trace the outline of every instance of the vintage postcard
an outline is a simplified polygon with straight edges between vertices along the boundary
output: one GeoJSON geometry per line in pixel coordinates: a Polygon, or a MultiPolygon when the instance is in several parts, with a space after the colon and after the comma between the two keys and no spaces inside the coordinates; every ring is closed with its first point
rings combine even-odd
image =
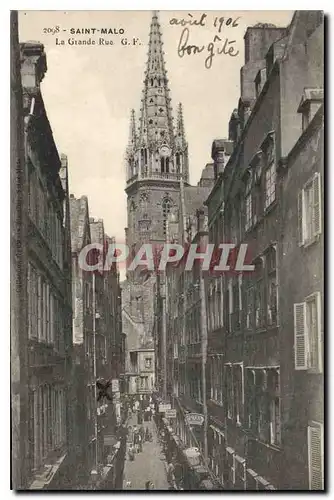
{"type": "Polygon", "coordinates": [[[324,65],[324,15],[322,11],[28,11],[11,11],[11,167],[11,485],[14,490],[154,490],[197,491],[324,490],[324,65]]]}

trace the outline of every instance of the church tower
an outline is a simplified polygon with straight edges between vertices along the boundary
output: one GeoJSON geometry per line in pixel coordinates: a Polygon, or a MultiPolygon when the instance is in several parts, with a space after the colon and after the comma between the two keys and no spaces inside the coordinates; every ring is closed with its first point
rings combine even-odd
{"type": "Polygon", "coordinates": [[[133,254],[144,243],[158,244],[165,242],[166,230],[166,223],[169,212],[178,212],[180,180],[183,175],[183,181],[187,186],[189,177],[188,154],[188,148],[185,136],[182,108],[180,103],[175,126],[173,120],[169,84],[165,64],[161,29],[158,18],[157,12],[153,12],[149,37],[148,57],[144,79],[144,87],[142,95],[139,119],[137,124],[134,110],[131,110],[129,142],[126,152],[126,183],[128,226],[126,230],[127,243],[133,254]]]}

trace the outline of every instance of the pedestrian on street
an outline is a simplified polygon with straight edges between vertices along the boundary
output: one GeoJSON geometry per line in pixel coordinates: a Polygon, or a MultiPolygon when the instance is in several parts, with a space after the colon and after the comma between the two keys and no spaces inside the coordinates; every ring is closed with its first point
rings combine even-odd
{"type": "Polygon", "coordinates": [[[174,474],[175,468],[172,462],[169,462],[167,470],[167,479],[170,484],[174,484],[173,483],[175,480],[174,474]]]}
{"type": "Polygon", "coordinates": [[[128,452],[128,456],[130,461],[134,461],[135,455],[135,451],[133,446],[132,443],[129,447],[128,452]]]}
{"type": "Polygon", "coordinates": [[[139,434],[137,430],[136,430],[133,435],[133,443],[134,441],[135,452],[138,453],[139,436],[139,434]]]}
{"type": "Polygon", "coordinates": [[[143,448],[143,441],[142,437],[140,433],[138,433],[138,452],[142,452],[143,448]]]}

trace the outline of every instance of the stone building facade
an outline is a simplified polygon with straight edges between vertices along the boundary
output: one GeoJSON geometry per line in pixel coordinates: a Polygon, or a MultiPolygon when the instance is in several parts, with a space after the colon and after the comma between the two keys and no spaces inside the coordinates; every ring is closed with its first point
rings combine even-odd
{"type": "MultiPolygon", "coordinates": [[[[320,78],[317,84],[317,91],[310,94],[307,89],[301,100],[303,106],[300,111],[306,113],[312,111],[304,125],[303,132],[295,145],[281,164],[281,172],[278,188],[282,202],[282,215],[280,221],[281,233],[278,258],[281,263],[280,288],[289,292],[280,294],[279,301],[281,328],[280,348],[281,354],[281,411],[284,473],[281,478],[281,488],[322,490],[324,486],[324,312],[324,224],[323,219],[324,207],[324,136],[322,94],[323,83],[320,78]],[[311,98],[307,104],[307,96],[311,98]]],[[[313,36],[322,36],[321,27],[313,36]]]]}
{"type": "Polygon", "coordinates": [[[76,480],[78,485],[88,483],[91,471],[96,464],[89,455],[89,443],[95,438],[95,430],[96,408],[92,365],[90,357],[91,351],[93,324],[93,314],[91,294],[92,288],[92,273],[86,272],[81,269],[79,262],[79,254],[85,246],[91,243],[88,202],[86,196],[77,199],[71,194],[70,201],[72,267],[72,296],[73,318],[73,381],[74,385],[73,392],[74,398],[73,403],[74,423],[74,442],[79,466],[76,472],[76,480]]]}
{"type": "Polygon", "coordinates": [[[212,150],[217,176],[216,184],[208,200],[210,243],[230,242],[240,248],[241,243],[248,243],[247,260],[255,266],[250,273],[227,273],[213,283],[208,281],[208,314],[209,402],[210,424],[208,440],[211,470],[227,489],[266,490],[275,489],[323,489],[323,441],[322,322],[321,318],[323,281],[322,271],[321,182],[323,167],[320,110],[323,88],[323,21],[321,12],[295,12],[290,26],[286,29],[265,25],[248,28],[245,37],[245,64],[241,70],[241,96],[238,109],[233,112],[229,125],[229,141],[215,141],[212,150]],[[227,162],[222,161],[231,141],[234,149],[227,162]],[[314,237],[309,248],[307,236],[310,231],[314,237]],[[298,244],[298,234],[304,235],[303,243],[298,244]],[[309,206],[306,196],[313,196],[309,206]]]}
{"type": "Polygon", "coordinates": [[[100,481],[100,488],[106,479],[110,486],[110,478],[104,477],[110,471],[112,464],[108,462],[108,457],[115,455],[113,446],[116,442],[116,428],[120,418],[119,378],[122,371],[122,347],[119,275],[116,265],[111,265],[110,269],[90,271],[82,268],[82,252],[88,245],[96,244],[96,250],[90,249],[85,258],[87,264],[93,266],[99,262],[104,262],[108,250],[108,246],[114,244],[114,240],[105,234],[103,221],[90,218],[87,197],[83,196],[77,200],[72,194],[70,200],[72,255],[73,344],[74,348],[73,370],[74,393],[73,409],[75,421],[75,441],[77,461],[76,486],[89,485],[92,481],[100,481]],[[96,383],[103,380],[112,382],[109,392],[112,401],[103,398],[99,399],[99,388],[96,383]]]}
{"type": "Polygon", "coordinates": [[[27,358],[28,354],[27,313],[27,277],[28,257],[27,253],[28,231],[27,223],[28,197],[25,152],[22,90],[20,70],[20,49],[18,39],[18,26],[17,11],[11,11],[11,35],[10,44],[11,52],[10,83],[11,87],[10,114],[11,126],[10,177],[10,188],[11,192],[10,201],[11,226],[10,241],[11,250],[10,257],[10,291],[11,313],[10,319],[11,325],[11,433],[12,471],[11,484],[14,489],[26,489],[29,478],[25,467],[27,454],[28,430],[27,424],[28,406],[28,365],[27,358]]]}
{"type": "Polygon", "coordinates": [[[32,42],[21,44],[21,78],[23,90],[23,98],[21,112],[25,122],[25,172],[27,176],[26,212],[21,224],[27,228],[27,265],[20,270],[20,275],[27,278],[27,314],[26,327],[19,332],[25,350],[26,374],[25,383],[27,390],[27,401],[21,404],[22,413],[26,412],[26,447],[22,466],[26,477],[20,488],[31,489],[57,489],[71,484],[70,467],[73,457],[73,425],[70,407],[71,399],[72,319],[72,304],[70,291],[71,277],[69,226],[67,179],[67,169],[59,157],[45,109],[40,84],[47,69],[45,53],[41,44],[32,42]]]}

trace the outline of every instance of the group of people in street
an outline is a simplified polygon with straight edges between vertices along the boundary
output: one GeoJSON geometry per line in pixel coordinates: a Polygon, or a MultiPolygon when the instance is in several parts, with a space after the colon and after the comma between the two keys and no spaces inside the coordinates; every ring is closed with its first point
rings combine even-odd
{"type": "MultiPolygon", "coordinates": [[[[125,407],[128,421],[133,421],[134,416],[136,424],[127,426],[128,459],[133,462],[137,454],[140,454],[143,450],[143,443],[152,441],[153,437],[149,427],[144,428],[145,422],[149,422],[154,419],[158,434],[158,438],[167,462],[167,478],[169,485],[169,489],[176,490],[182,490],[182,468],[173,453],[172,453],[168,444],[167,433],[160,414],[156,410],[156,406],[151,396],[135,396],[127,398],[125,407]]],[[[150,490],[155,488],[153,482],[149,480],[145,482],[145,489],[150,490]]],[[[130,484],[124,488],[131,488],[130,484]]]]}
{"type": "Polygon", "coordinates": [[[138,428],[135,424],[133,427],[131,426],[128,427],[128,442],[129,446],[128,450],[129,460],[133,461],[135,457],[135,454],[142,452],[143,448],[143,444],[146,440],[148,442],[152,441],[152,434],[148,428],[144,429],[143,425],[138,428]]]}
{"type": "Polygon", "coordinates": [[[137,419],[137,424],[140,425],[145,421],[151,421],[155,413],[154,402],[153,404],[152,399],[153,398],[149,397],[144,399],[138,399],[128,402],[127,409],[127,417],[130,418],[135,414],[137,419]]]}

